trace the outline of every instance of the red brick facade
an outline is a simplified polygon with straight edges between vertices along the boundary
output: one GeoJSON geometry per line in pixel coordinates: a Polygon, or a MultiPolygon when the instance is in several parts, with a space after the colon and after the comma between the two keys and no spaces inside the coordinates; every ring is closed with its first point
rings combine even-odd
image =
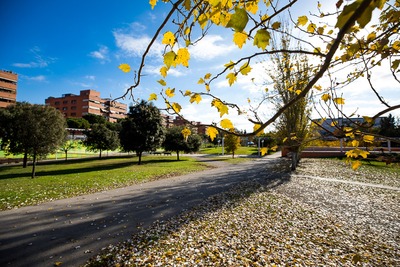
{"type": "Polygon", "coordinates": [[[0,108],[4,107],[3,108],[16,103],[17,87],[18,75],[10,71],[8,71],[0,70],[0,108]]]}
{"type": "Polygon", "coordinates": [[[100,92],[93,90],[82,90],[79,95],[69,94],[65,94],[61,97],[56,98],[54,97],[50,97],[45,100],[45,104],[53,107],[63,113],[66,118],[80,118],[87,114],[93,114],[103,116],[110,122],[115,122],[119,119],[126,117],[127,105],[119,102],[114,102],[109,99],[102,99],[100,96],[100,92]]]}

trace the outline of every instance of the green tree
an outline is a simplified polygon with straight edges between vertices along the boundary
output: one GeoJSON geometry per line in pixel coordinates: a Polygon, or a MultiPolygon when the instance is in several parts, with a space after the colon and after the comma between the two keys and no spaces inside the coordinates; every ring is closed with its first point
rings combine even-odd
{"type": "Polygon", "coordinates": [[[399,137],[400,135],[400,127],[397,125],[396,124],[395,118],[390,114],[388,116],[381,119],[380,124],[380,129],[379,134],[388,137],[399,137]]]}
{"type": "Polygon", "coordinates": [[[186,139],[181,131],[185,128],[181,126],[176,126],[178,127],[173,127],[166,130],[165,139],[162,145],[166,151],[175,151],[177,155],[177,160],[180,160],[179,155],[180,151],[184,151],[186,153],[197,152],[201,145],[201,137],[196,134],[192,134],[186,139]]]}
{"type": "Polygon", "coordinates": [[[106,118],[100,115],[92,114],[89,113],[89,114],[84,115],[83,118],[84,119],[89,122],[90,125],[97,124],[106,124],[107,121],[106,118]]]}
{"type": "Polygon", "coordinates": [[[45,157],[48,153],[56,152],[65,139],[66,133],[66,123],[62,114],[53,107],[41,105],[34,105],[27,103],[19,103],[7,107],[8,115],[3,126],[3,130],[2,147],[6,147],[8,151],[13,154],[24,153],[24,167],[26,167],[28,155],[32,157],[32,178],[34,178],[37,159],[41,157],[45,157]]]}
{"type": "Polygon", "coordinates": [[[82,118],[67,118],[66,120],[68,128],[85,129],[86,129],[90,128],[90,124],[86,119],[82,118]]]}
{"type": "MultiPolygon", "coordinates": [[[[180,93],[192,103],[199,103],[204,98],[211,99],[211,107],[219,111],[220,119],[207,124],[209,136],[213,139],[217,134],[217,128],[226,132],[235,126],[225,116],[233,112],[246,116],[248,120],[257,126],[253,132],[248,132],[245,136],[251,136],[259,133],[272,124],[290,107],[313,91],[325,103],[331,102],[340,111],[345,102],[337,91],[355,80],[364,78],[368,80],[371,88],[370,94],[378,99],[383,105],[382,110],[374,115],[372,120],[392,110],[400,109],[400,104],[389,105],[374,87],[373,70],[380,66],[388,66],[388,76],[394,76],[394,82],[398,82],[400,42],[399,20],[400,4],[399,0],[365,0],[337,1],[336,5],[314,0],[315,11],[303,10],[301,5],[305,0],[281,1],[242,0],[212,1],[176,0],[166,2],[171,7],[145,49],[134,75],[133,83],[122,97],[129,95],[141,82],[149,53],[160,37],[165,47],[163,51],[163,65],[160,69],[161,76],[159,82],[162,86],[162,90],[150,94],[149,100],[154,100],[160,97],[165,101],[169,112],[181,115],[181,100],[175,100],[175,91],[180,93]],[[284,32],[280,21],[282,17],[290,17],[288,28],[294,29],[293,35],[289,32],[284,33],[290,38],[300,41],[301,50],[291,49],[285,52],[292,54],[307,55],[314,64],[311,70],[312,75],[306,83],[301,84],[296,96],[269,116],[262,116],[253,107],[267,105],[269,101],[252,104],[248,107],[232,102],[218,94],[215,84],[225,78],[230,87],[252,72],[257,63],[268,55],[284,52],[282,48],[272,49],[271,37],[277,32],[284,32]],[[193,85],[185,84],[185,88],[179,88],[182,84],[173,84],[165,79],[173,68],[190,67],[190,47],[205,40],[206,34],[230,33],[237,50],[231,54],[233,59],[228,60],[212,73],[201,73],[197,79],[193,79],[193,85]],[[187,87],[198,88],[197,83],[205,87],[196,91],[185,90],[187,87]],[[321,83],[324,76],[329,79],[328,85],[321,83]],[[301,9],[304,13],[294,17],[301,9]],[[346,76],[341,72],[336,70],[345,70],[346,76]]],[[[356,127],[342,132],[342,135],[356,133],[360,130],[356,127]]],[[[121,71],[129,72],[132,68],[127,64],[120,64],[121,71]]],[[[151,0],[150,4],[154,9],[159,1],[151,0]]],[[[251,95],[243,95],[245,99],[251,95]]],[[[352,99],[348,99],[346,103],[350,103],[352,99]]],[[[260,91],[266,89],[260,86],[260,91]]]]}
{"type": "Polygon", "coordinates": [[[164,138],[164,129],[162,125],[162,118],[159,110],[151,103],[142,100],[140,103],[129,108],[128,118],[124,119],[121,123],[120,139],[122,148],[126,151],[135,151],[139,158],[138,164],[141,164],[142,153],[145,151],[152,151],[157,149],[161,144],[164,138]]]}
{"type": "Polygon", "coordinates": [[[99,158],[103,157],[102,156],[102,151],[107,150],[114,150],[118,148],[120,143],[119,140],[118,132],[111,130],[104,124],[95,123],[90,127],[92,128],[85,131],[86,138],[83,142],[86,147],[91,151],[99,151],[99,158]]]}

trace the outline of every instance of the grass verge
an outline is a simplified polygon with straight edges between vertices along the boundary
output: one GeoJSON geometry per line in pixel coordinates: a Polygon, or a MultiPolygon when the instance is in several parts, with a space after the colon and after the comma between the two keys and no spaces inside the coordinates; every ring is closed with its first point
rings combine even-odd
{"type": "Polygon", "coordinates": [[[124,157],[100,159],[87,159],[49,163],[43,163],[38,165],[35,179],[30,179],[31,169],[30,165],[25,169],[20,166],[8,166],[0,167],[0,210],[4,210],[19,207],[37,204],[43,202],[97,192],[130,185],[151,180],[202,170],[206,168],[205,164],[200,163],[189,157],[185,157],[178,161],[173,157],[165,157],[161,156],[153,157],[142,157],[142,165],[137,165],[137,158],[133,157],[124,157]]]}

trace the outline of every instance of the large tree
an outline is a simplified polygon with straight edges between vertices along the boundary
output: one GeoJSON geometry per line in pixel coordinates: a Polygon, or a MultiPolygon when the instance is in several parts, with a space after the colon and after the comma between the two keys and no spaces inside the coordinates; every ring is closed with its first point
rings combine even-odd
{"type": "Polygon", "coordinates": [[[185,137],[184,131],[187,131],[188,129],[181,126],[176,126],[166,130],[165,139],[162,145],[166,151],[175,151],[177,155],[177,160],[179,160],[179,155],[180,151],[184,151],[186,153],[197,152],[201,145],[201,137],[196,134],[191,134],[185,137]]]}
{"type": "Polygon", "coordinates": [[[143,100],[136,105],[129,108],[128,118],[124,119],[121,123],[120,139],[122,148],[126,151],[135,151],[139,158],[138,164],[141,164],[142,153],[145,151],[153,151],[159,147],[164,139],[164,128],[162,124],[162,119],[159,109],[150,103],[143,100]]]}
{"type": "Polygon", "coordinates": [[[41,105],[34,105],[27,103],[19,103],[7,107],[7,116],[2,127],[2,147],[12,154],[24,154],[24,162],[23,166],[26,167],[28,155],[32,157],[32,178],[35,178],[35,170],[37,159],[45,156],[50,153],[55,152],[65,140],[66,134],[66,123],[62,114],[53,107],[41,105]]]}
{"type": "MultiPolygon", "coordinates": [[[[326,103],[331,101],[341,111],[340,106],[344,105],[344,100],[337,91],[355,80],[364,78],[368,80],[371,89],[370,93],[382,103],[382,110],[371,117],[370,124],[375,118],[392,110],[400,108],[400,103],[389,104],[379,93],[373,79],[373,70],[380,66],[386,66],[388,74],[394,76],[394,82],[399,82],[398,73],[400,64],[399,53],[400,49],[399,26],[400,2],[396,0],[369,0],[337,1],[336,5],[319,1],[294,0],[290,1],[233,0],[175,0],[161,2],[168,3],[171,8],[149,43],[135,72],[133,83],[122,97],[132,94],[132,90],[140,85],[149,52],[161,35],[165,49],[163,53],[163,65],[159,71],[163,77],[158,81],[164,87],[160,93],[152,93],[149,99],[163,98],[167,104],[167,108],[171,113],[181,114],[181,104],[173,100],[175,88],[192,103],[199,102],[206,97],[211,99],[211,107],[218,109],[221,119],[208,124],[208,133],[213,139],[217,134],[217,128],[229,132],[234,126],[228,118],[224,118],[228,113],[234,111],[244,116],[256,126],[253,132],[247,132],[248,136],[260,133],[268,126],[275,122],[285,111],[313,91],[326,103]],[[283,17],[290,18],[288,27],[293,29],[293,33],[285,33],[288,37],[299,41],[302,49],[289,49],[286,53],[308,55],[315,64],[312,67],[312,75],[306,83],[300,85],[299,93],[273,113],[264,117],[250,107],[246,109],[237,103],[233,103],[218,96],[214,86],[223,76],[231,86],[250,73],[259,60],[267,55],[283,52],[283,48],[271,49],[271,37],[274,32],[282,32],[280,21],[283,17]],[[185,90],[189,85],[185,83],[185,88],[180,88],[180,84],[169,84],[165,78],[172,69],[182,66],[189,67],[191,47],[205,40],[206,35],[213,32],[216,27],[218,33],[227,32],[232,33],[233,42],[237,47],[237,53],[230,53],[233,58],[214,73],[205,73],[193,82],[192,88],[196,88],[197,84],[203,84],[205,89],[195,91],[185,90]],[[314,11],[303,9],[311,4],[315,5],[314,11]],[[321,82],[322,77],[328,78],[331,83],[327,84],[321,82]],[[344,69],[346,75],[339,71],[344,69]],[[372,20],[376,25],[370,25],[372,20]],[[243,47],[247,48],[241,53],[243,47]]],[[[357,127],[343,129],[337,133],[338,137],[349,136],[358,136],[371,141],[371,136],[359,135],[357,127]]],[[[130,66],[122,63],[119,67],[126,72],[130,70],[130,66]]],[[[157,0],[150,0],[151,8],[156,8],[157,0]]],[[[266,105],[265,100],[258,105],[266,105]]]]}
{"type": "Polygon", "coordinates": [[[83,142],[88,149],[92,151],[99,151],[99,158],[103,157],[102,156],[102,151],[107,150],[114,150],[118,148],[120,143],[119,140],[118,132],[110,129],[104,124],[94,123],[91,128],[85,131],[86,138],[83,142]]]}

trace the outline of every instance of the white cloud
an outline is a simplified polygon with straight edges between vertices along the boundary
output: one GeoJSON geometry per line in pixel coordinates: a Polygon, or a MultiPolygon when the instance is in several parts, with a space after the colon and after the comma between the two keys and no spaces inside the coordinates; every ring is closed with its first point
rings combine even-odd
{"type": "Polygon", "coordinates": [[[32,76],[24,76],[24,74],[21,78],[31,81],[40,82],[45,82],[47,81],[45,76],[44,75],[32,76]]]}
{"type": "MultiPolygon", "coordinates": [[[[117,31],[113,33],[117,47],[122,50],[125,55],[133,57],[141,57],[145,52],[151,40],[151,39],[148,35],[136,36],[131,33],[125,33],[117,31]]],[[[155,42],[149,52],[149,56],[161,56],[162,50],[163,52],[164,46],[160,42],[155,42]]]]}
{"type": "Polygon", "coordinates": [[[109,61],[109,51],[108,47],[102,45],[97,51],[93,51],[88,55],[94,58],[99,59],[101,63],[105,63],[105,62],[109,61]]]}
{"type": "Polygon", "coordinates": [[[96,78],[96,76],[92,75],[86,75],[85,77],[86,79],[94,81],[96,78]]]}
{"type": "Polygon", "coordinates": [[[48,66],[49,64],[53,63],[56,59],[57,58],[43,57],[40,53],[41,51],[39,47],[33,47],[30,51],[34,56],[35,60],[28,63],[17,63],[11,64],[15,67],[24,68],[44,68],[48,66]]]}
{"type": "MultiPolygon", "coordinates": [[[[158,76],[160,76],[160,68],[163,66],[147,66],[145,70],[146,73],[158,76]]],[[[170,68],[168,71],[168,76],[179,77],[184,76],[185,74],[177,69],[173,68],[170,68]]]]}
{"type": "Polygon", "coordinates": [[[225,43],[224,40],[221,36],[217,35],[207,35],[195,45],[190,47],[189,50],[192,58],[199,60],[211,60],[217,57],[223,56],[229,53],[235,49],[235,47],[231,41],[225,43]]]}

